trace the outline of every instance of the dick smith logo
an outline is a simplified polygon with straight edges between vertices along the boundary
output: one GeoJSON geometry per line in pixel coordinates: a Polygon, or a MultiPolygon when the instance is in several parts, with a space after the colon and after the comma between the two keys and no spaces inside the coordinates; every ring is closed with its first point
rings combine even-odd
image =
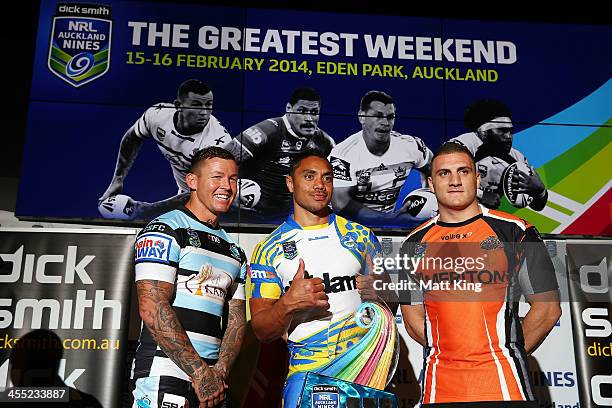
{"type": "MultiPolygon", "coordinates": [[[[10,298],[0,298],[0,307],[8,310],[0,310],[0,330],[11,326],[16,329],[27,327],[33,329],[41,328],[44,314],[48,315],[48,329],[83,329],[85,320],[91,319],[89,327],[95,329],[102,329],[104,310],[108,308],[112,315],[112,329],[117,330],[121,328],[121,302],[110,299],[105,299],[105,290],[95,290],[94,300],[87,298],[87,290],[79,289],[76,293],[76,299],[64,299],[60,300],[53,298],[32,299],[22,298],[17,301],[14,307],[14,312],[11,311],[14,299],[10,298]],[[93,308],[93,316],[85,310],[93,308]]],[[[65,255],[55,254],[45,254],[41,255],[29,254],[24,254],[24,246],[20,246],[14,253],[0,254],[2,261],[2,269],[0,273],[0,283],[15,283],[20,281],[29,285],[34,281],[40,284],[83,285],[90,285],[94,283],[85,268],[95,259],[94,255],[77,256],[78,246],[68,246],[65,255]],[[66,265],[54,267],[54,271],[63,269],[63,275],[51,274],[47,273],[47,267],[53,263],[66,265]],[[6,269],[11,272],[6,274],[6,269]]]]}

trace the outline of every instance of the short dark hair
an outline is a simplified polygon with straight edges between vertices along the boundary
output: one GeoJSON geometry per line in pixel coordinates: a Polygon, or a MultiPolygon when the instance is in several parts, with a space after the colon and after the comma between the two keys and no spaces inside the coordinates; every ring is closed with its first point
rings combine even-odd
{"type": "Polygon", "coordinates": [[[467,129],[474,132],[482,125],[498,117],[511,117],[512,115],[510,108],[504,103],[494,99],[480,99],[470,104],[466,109],[464,113],[464,124],[467,129]]]}
{"type": "Polygon", "coordinates": [[[227,150],[217,146],[210,146],[205,148],[198,150],[194,155],[191,160],[191,166],[190,164],[189,172],[193,173],[199,163],[204,160],[215,158],[219,158],[227,160],[231,160],[237,163],[237,161],[233,154],[227,150]]]}
{"type": "Polygon", "coordinates": [[[210,92],[211,90],[209,86],[203,82],[199,80],[195,79],[189,79],[180,84],[177,93],[177,97],[179,100],[187,97],[188,93],[192,92],[199,95],[204,95],[210,92]]]}
{"type": "Polygon", "coordinates": [[[370,104],[375,101],[378,101],[386,105],[389,104],[394,104],[394,99],[388,94],[382,91],[372,90],[365,93],[360,102],[360,110],[365,111],[369,108],[370,104]]]}
{"type": "MultiPolygon", "coordinates": [[[[296,169],[298,168],[301,162],[305,159],[313,156],[318,157],[323,159],[329,163],[328,158],[318,150],[307,150],[300,153],[295,156],[292,160],[290,165],[289,174],[292,177],[294,177],[296,169]]],[[[330,166],[331,168],[331,163],[330,166]]]]}
{"type": "Polygon", "coordinates": [[[458,153],[462,153],[467,155],[472,163],[474,170],[476,171],[475,159],[473,155],[470,150],[461,143],[456,141],[447,141],[436,151],[432,158],[431,163],[431,167],[433,170],[433,163],[435,159],[439,156],[450,154],[458,153]]]}
{"type": "Polygon", "coordinates": [[[292,94],[289,101],[290,105],[294,105],[296,103],[300,100],[315,101],[320,103],[321,99],[319,93],[315,89],[308,87],[300,87],[295,89],[292,94]]]}

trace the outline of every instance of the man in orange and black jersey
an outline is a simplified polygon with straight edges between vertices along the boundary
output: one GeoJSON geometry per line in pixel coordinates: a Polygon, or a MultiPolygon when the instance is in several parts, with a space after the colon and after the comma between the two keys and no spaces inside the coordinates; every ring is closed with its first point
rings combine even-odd
{"type": "Polygon", "coordinates": [[[427,179],[438,200],[439,215],[416,228],[402,245],[402,253],[421,261],[411,275],[420,290],[410,291],[410,300],[402,305],[404,323],[409,334],[425,347],[422,381],[422,404],[427,407],[459,407],[470,401],[469,407],[537,407],[527,370],[527,357],[544,339],[560,317],[558,288],[552,263],[536,229],[521,219],[502,212],[488,209],[477,203],[476,194],[479,183],[479,177],[471,152],[457,143],[445,143],[433,157],[431,176],[427,179]],[[521,324],[518,314],[518,301],[522,293],[531,307],[521,324]],[[455,261],[444,265],[435,262],[437,258],[455,261]],[[470,266],[466,260],[472,259],[470,266]]]}

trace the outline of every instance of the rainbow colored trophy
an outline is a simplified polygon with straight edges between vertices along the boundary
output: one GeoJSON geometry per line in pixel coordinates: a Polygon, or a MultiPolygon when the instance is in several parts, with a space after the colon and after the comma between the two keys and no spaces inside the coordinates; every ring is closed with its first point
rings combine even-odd
{"type": "Polygon", "coordinates": [[[364,302],[355,313],[355,321],[357,325],[368,330],[363,337],[342,354],[317,371],[308,373],[302,392],[299,408],[397,408],[397,398],[391,393],[383,391],[392,378],[396,368],[399,355],[399,337],[394,316],[386,306],[377,302],[364,302]]]}

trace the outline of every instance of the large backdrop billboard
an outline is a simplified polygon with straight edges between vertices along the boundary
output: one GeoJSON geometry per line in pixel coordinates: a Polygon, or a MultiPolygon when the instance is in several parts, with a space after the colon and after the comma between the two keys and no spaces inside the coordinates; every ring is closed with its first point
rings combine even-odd
{"type": "Polygon", "coordinates": [[[219,7],[207,5],[108,1],[97,3],[41,1],[24,157],[16,214],[19,218],[144,220],[150,218],[181,201],[189,191],[183,180],[195,151],[211,145],[227,148],[238,156],[241,166],[240,198],[227,221],[266,225],[278,223],[291,209],[284,178],[293,157],[307,149],[329,157],[333,167],[335,211],[374,227],[410,227],[436,212],[435,198],[423,187],[432,152],[451,138],[473,152],[482,182],[478,197],[484,205],[513,213],[536,225],[544,233],[610,235],[610,165],[612,126],[612,26],[480,21],[282,10],[219,7]]]}

